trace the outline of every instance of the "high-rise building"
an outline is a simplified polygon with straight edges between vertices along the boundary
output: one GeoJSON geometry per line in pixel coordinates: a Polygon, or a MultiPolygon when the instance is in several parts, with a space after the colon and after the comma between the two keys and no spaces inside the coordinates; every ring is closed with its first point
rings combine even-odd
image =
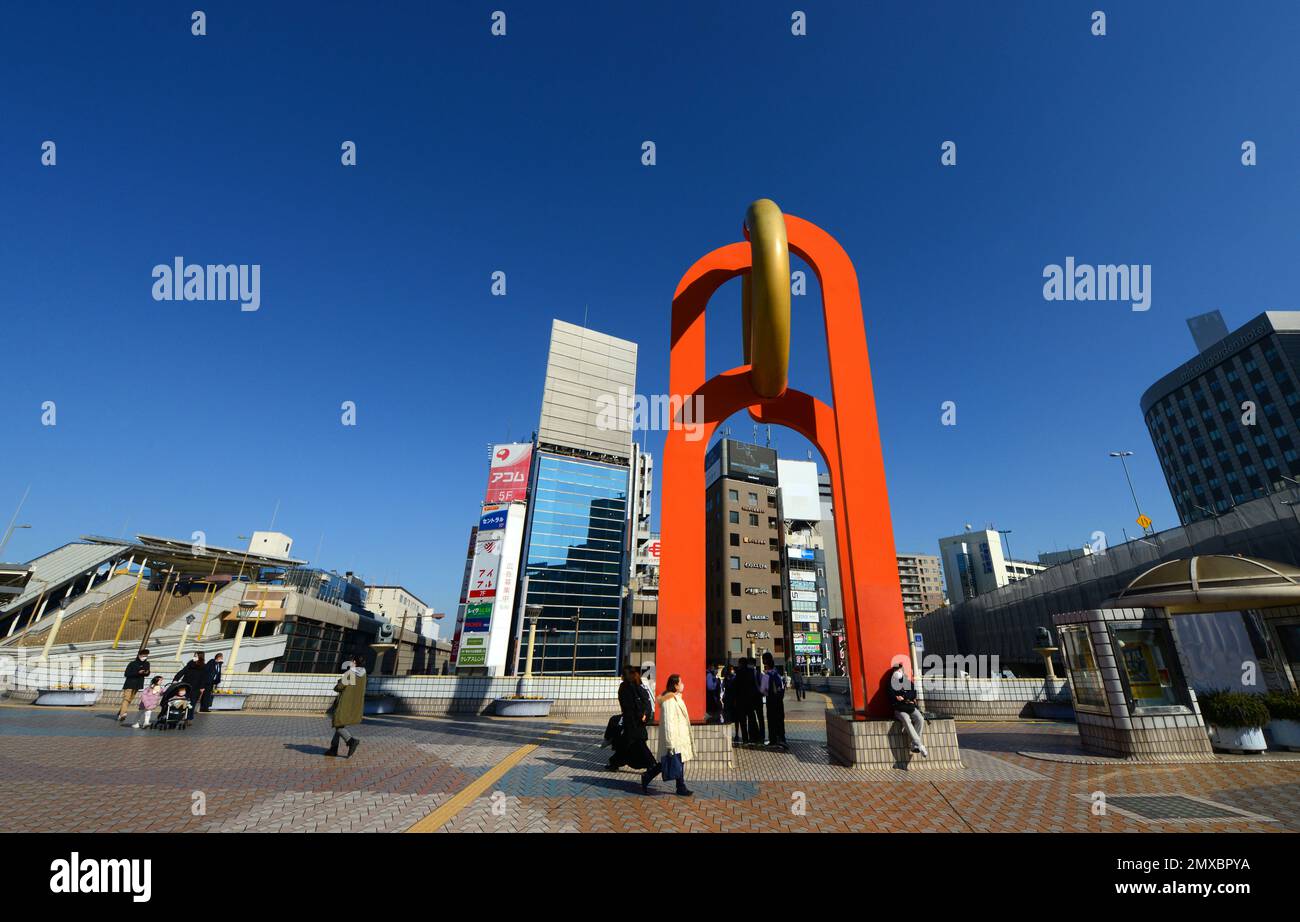
{"type": "Polygon", "coordinates": [[[943,606],[945,602],[940,559],[933,555],[896,553],[901,587],[905,619],[909,625],[917,618],[943,606]]]}
{"type": "Polygon", "coordinates": [[[469,587],[477,538],[477,525],[473,525],[470,530],[463,574],[462,586],[459,594],[450,657],[451,664],[456,662],[467,607],[469,587]]]}
{"type": "Polygon", "coordinates": [[[525,547],[526,597],[516,609],[515,634],[517,647],[524,631],[524,608],[537,605],[539,641],[533,665],[534,674],[614,675],[620,670],[623,647],[624,594],[628,584],[633,449],[629,400],[635,393],[637,344],[557,320],[553,322],[533,470],[525,547]]]}
{"type": "Polygon", "coordinates": [[[632,554],[630,588],[628,595],[625,622],[623,661],[636,664],[655,661],[656,652],[660,547],[658,534],[650,531],[652,511],[653,457],[634,445],[632,468],[633,484],[630,524],[632,554]]]}
{"type": "Polygon", "coordinates": [[[804,671],[819,671],[827,660],[829,625],[827,574],[820,491],[816,464],[811,461],[795,461],[780,459],[778,463],[779,501],[782,512],[783,540],[783,583],[786,588],[785,609],[789,614],[788,659],[794,668],[804,671]]]}
{"type": "Polygon", "coordinates": [[[986,529],[940,539],[939,546],[948,596],[954,605],[1015,581],[1026,578],[1045,569],[1041,564],[1008,559],[1003,552],[999,531],[986,529]]]}
{"type": "Polygon", "coordinates": [[[706,594],[706,656],[709,661],[734,662],[744,655],[758,657],[770,651],[777,663],[785,663],[790,652],[783,561],[783,533],[776,451],[723,438],[706,453],[706,487],[705,498],[707,587],[706,594]]]}
{"type": "Polygon", "coordinates": [[[832,673],[838,675],[844,674],[845,636],[844,611],[838,561],[838,550],[832,487],[829,473],[821,473],[818,477],[826,576],[828,629],[827,636],[828,664],[832,673]]]}
{"type": "Polygon", "coordinates": [[[1204,318],[1193,318],[1192,329],[1200,353],[1161,378],[1142,395],[1140,405],[1180,521],[1185,524],[1220,513],[1248,500],[1282,489],[1288,477],[1300,479],[1300,387],[1300,312],[1265,312],[1226,336],[1220,336],[1223,321],[1203,323],[1204,318]]]}

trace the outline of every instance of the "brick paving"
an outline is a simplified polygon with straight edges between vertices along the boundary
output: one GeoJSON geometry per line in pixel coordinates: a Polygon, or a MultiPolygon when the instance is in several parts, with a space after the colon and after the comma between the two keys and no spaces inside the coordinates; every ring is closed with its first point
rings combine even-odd
{"type": "Polygon", "coordinates": [[[827,763],[822,700],[814,697],[790,708],[789,752],[737,749],[734,767],[687,771],[694,798],[676,798],[668,784],[656,783],[654,796],[642,796],[635,771],[605,772],[609,751],[599,747],[604,721],[445,719],[390,716],[368,719],[358,732],[365,741],[351,760],[322,757],[331,730],[320,716],[205,714],[187,731],[157,732],[118,728],[110,711],[0,705],[0,831],[401,831],[426,818],[525,745],[537,746],[445,821],[447,831],[1300,831],[1300,761],[1223,760],[1189,765],[1094,764],[1036,758],[1023,753],[1077,754],[1074,725],[1028,722],[958,725],[965,768],[917,773],[857,770],[827,763]],[[1119,810],[1093,815],[1094,791],[1108,796],[1186,794],[1247,812],[1252,816],[1153,822],[1119,810]]]}

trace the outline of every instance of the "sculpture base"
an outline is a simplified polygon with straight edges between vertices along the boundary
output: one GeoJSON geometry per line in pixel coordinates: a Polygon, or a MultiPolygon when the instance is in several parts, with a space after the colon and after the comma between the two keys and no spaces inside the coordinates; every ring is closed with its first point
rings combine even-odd
{"type": "Polygon", "coordinates": [[[898,720],[864,719],[859,716],[849,716],[829,711],[826,715],[826,731],[828,751],[832,762],[856,768],[905,770],[960,769],[964,767],[961,761],[954,720],[935,718],[926,721],[923,741],[929,753],[929,759],[911,751],[911,737],[898,720]]]}
{"type": "MultiPolygon", "coordinates": [[[[711,768],[722,767],[733,768],[732,725],[726,724],[692,723],[691,728],[691,738],[694,757],[693,764],[711,768]]],[[[648,737],[647,744],[651,752],[655,752],[661,727],[656,723],[647,727],[648,737]]]]}

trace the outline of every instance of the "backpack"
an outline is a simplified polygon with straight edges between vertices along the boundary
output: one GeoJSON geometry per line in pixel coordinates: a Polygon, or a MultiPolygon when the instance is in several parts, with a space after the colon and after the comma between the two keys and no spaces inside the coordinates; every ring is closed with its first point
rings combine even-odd
{"type": "Polygon", "coordinates": [[[611,717],[604,732],[604,740],[612,746],[615,746],[621,733],[622,715],[617,713],[611,717]]]}
{"type": "Polygon", "coordinates": [[[783,698],[785,687],[784,681],[780,673],[774,669],[764,674],[764,678],[766,687],[765,694],[778,700],[783,698]]]}

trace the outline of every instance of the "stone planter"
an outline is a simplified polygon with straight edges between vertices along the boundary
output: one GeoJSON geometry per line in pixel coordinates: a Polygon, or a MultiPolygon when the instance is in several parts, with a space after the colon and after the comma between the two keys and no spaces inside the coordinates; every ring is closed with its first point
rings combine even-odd
{"type": "Polygon", "coordinates": [[[90,706],[96,703],[102,694],[101,690],[91,689],[40,689],[34,704],[45,706],[90,706]]]}
{"type": "Polygon", "coordinates": [[[1064,721],[1075,722],[1075,712],[1072,704],[1040,701],[1030,702],[1030,710],[1034,717],[1041,720],[1064,721]]]}
{"type": "Polygon", "coordinates": [[[214,694],[210,707],[210,711],[238,711],[243,709],[246,701],[247,696],[243,694],[214,694]]]}
{"type": "Polygon", "coordinates": [[[1221,749],[1233,752],[1264,752],[1267,748],[1267,744],[1261,727],[1240,728],[1225,728],[1209,726],[1209,733],[1211,744],[1216,749],[1221,749]]]}
{"type": "Polygon", "coordinates": [[[1293,750],[1300,750],[1300,721],[1284,719],[1272,719],[1269,724],[1269,728],[1272,738],[1275,747],[1293,750]]]}
{"type": "Polygon", "coordinates": [[[526,717],[533,717],[548,716],[555,699],[543,698],[511,698],[507,697],[494,699],[494,713],[499,716],[526,717]]]}
{"type": "Polygon", "coordinates": [[[397,700],[395,696],[389,695],[367,696],[363,707],[363,713],[370,716],[394,713],[396,709],[397,700]]]}

